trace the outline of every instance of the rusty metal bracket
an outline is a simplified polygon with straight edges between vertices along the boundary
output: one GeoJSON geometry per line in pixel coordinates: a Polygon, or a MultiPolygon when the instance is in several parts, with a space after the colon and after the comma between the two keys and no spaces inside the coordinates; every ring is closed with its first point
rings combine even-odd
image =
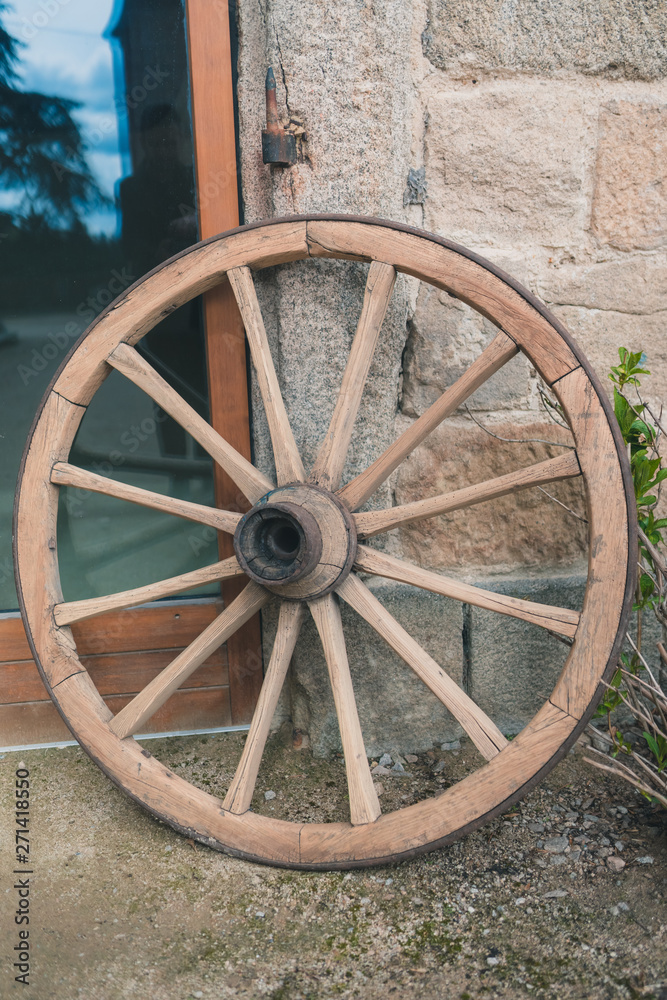
{"type": "Polygon", "coordinates": [[[262,141],[263,163],[268,164],[291,165],[297,162],[296,140],[294,134],[285,130],[280,124],[278,116],[275,76],[272,67],[269,66],[266,77],[266,129],[262,129],[262,141]]]}

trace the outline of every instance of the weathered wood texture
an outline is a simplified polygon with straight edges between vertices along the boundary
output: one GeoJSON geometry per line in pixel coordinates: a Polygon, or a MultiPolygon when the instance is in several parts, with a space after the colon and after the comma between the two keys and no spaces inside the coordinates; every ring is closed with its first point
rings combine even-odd
{"type": "Polygon", "coordinates": [[[405,661],[448,709],[463,727],[485,758],[490,760],[507,745],[507,741],[494,723],[485,714],[386,610],[381,603],[355,575],[346,579],[337,591],[405,661]]]}
{"type": "Polygon", "coordinates": [[[303,866],[316,865],[324,853],[329,860],[329,865],[349,866],[349,859],[363,858],[378,863],[387,858],[398,859],[415,854],[423,843],[440,846],[479,824],[480,818],[497,812],[517,797],[516,792],[547,764],[572,734],[576,723],[571,717],[547,703],[517,737],[494,759],[464,780],[449,787],[435,799],[427,799],[406,808],[381,816],[375,823],[364,828],[347,827],[343,824],[308,824],[303,827],[300,837],[300,861],[303,866]]]}
{"type": "Polygon", "coordinates": [[[56,463],[52,471],[51,480],[54,484],[80,488],[135,503],[158,511],[212,526],[218,530],[233,534],[242,514],[217,509],[156,493],[96,474],[66,463],[56,463]]]}
{"type": "MultiPolygon", "coordinates": [[[[612,429],[594,378],[569,342],[527,296],[471,254],[414,232],[353,220],[311,219],[248,228],[193,250],[161,269],[102,318],[59,377],[60,388],[71,390],[72,402],[52,391],[37,423],[23,469],[17,511],[17,550],[20,590],[27,623],[48,684],[83,745],[127,791],[165,821],[210,844],[250,858],[303,867],[344,867],[395,860],[449,841],[505,808],[554,764],[587,719],[603,676],[613,665],[632,601],[634,553],[631,525],[634,510],[624,449],[612,429]],[[135,343],[164,307],[210,286],[229,268],[254,268],[310,255],[379,261],[453,292],[502,327],[494,342],[439,402],[433,426],[515,353],[518,345],[557,392],[573,432],[588,499],[591,531],[589,581],[582,613],[519,601],[456,582],[362,546],[356,554],[357,567],[538,624],[575,639],[554,692],[532,721],[510,743],[386,611],[354,574],[338,582],[339,594],[370,621],[458,717],[489,763],[437,797],[381,817],[371,779],[353,693],[336,595],[327,595],[309,603],[325,649],[345,753],[352,823],[302,825],[222,808],[221,801],[182,781],[124,735],[170,702],[167,698],[245,617],[270,596],[253,583],[115,718],[76,655],[71,629],[54,625],[53,608],[63,603],[58,579],[55,535],[57,488],[50,480],[53,464],[65,461],[85,403],[121,342],[135,343]]],[[[358,505],[396,467],[387,451],[376,469],[344,497],[350,506],[358,505]]],[[[277,647],[274,676],[267,688],[266,705],[271,705],[294,638],[285,632],[277,647]]],[[[417,421],[399,445],[399,461],[423,439],[431,426],[417,421]]],[[[514,475],[514,489],[545,473],[534,468],[514,475]]],[[[558,474],[576,474],[572,456],[555,461],[558,474]]],[[[248,798],[252,773],[241,784],[240,808],[248,798]]],[[[267,712],[257,717],[258,744],[267,712]]],[[[497,482],[483,485],[487,492],[502,488],[497,482]]]]}
{"type": "Polygon", "coordinates": [[[110,728],[122,738],[142,730],[146,723],[168,699],[220,645],[269,600],[270,595],[250,581],[242,592],[203,632],[145,687],[131,701],[113,720],[110,728]]]}
{"type": "MultiPolygon", "coordinates": [[[[204,629],[213,621],[220,610],[219,604],[208,602],[135,609],[131,611],[101,615],[97,619],[75,624],[71,631],[78,648],[81,666],[87,670],[107,705],[118,711],[165,667],[204,629]]],[[[71,734],[55,708],[34,661],[20,617],[4,621],[7,642],[3,644],[3,653],[9,660],[0,664],[0,744],[47,742],[71,738],[71,734]]],[[[217,649],[184,687],[178,691],[168,706],[148,722],[145,732],[162,732],[180,728],[215,727],[231,724],[227,659],[224,649],[217,649]]]]}
{"type": "MultiPolygon", "coordinates": [[[[244,264],[247,258],[248,241],[246,232],[230,236],[223,242],[216,239],[206,241],[170,260],[133,285],[100,316],[87,336],[85,346],[79,344],[55,382],[54,389],[68,400],[86,405],[108,375],[107,358],[120,341],[133,346],[163,318],[179,306],[220,283],[229,268],[244,264]]],[[[291,221],[265,230],[252,230],[251,242],[257,253],[254,266],[268,266],[301,258],[307,254],[305,221],[291,221]]]]}
{"type": "MultiPolygon", "coordinates": [[[[238,190],[237,186],[232,63],[229,19],[205,0],[187,0],[186,11],[189,37],[190,93],[196,166],[200,235],[209,237],[238,225],[238,190]]],[[[232,447],[249,459],[250,449],[245,337],[234,299],[228,284],[224,283],[211,289],[205,297],[204,308],[209,372],[215,373],[211,380],[209,397],[212,422],[232,447]]],[[[234,722],[242,722],[249,718],[261,680],[261,639],[257,619],[247,623],[230,641],[233,668],[232,677],[234,722]]],[[[243,500],[237,487],[228,480],[225,488],[220,486],[226,474],[215,465],[217,507],[243,510],[243,500]]],[[[229,603],[235,594],[233,580],[222,584],[223,598],[229,603]]],[[[221,537],[221,557],[232,555],[231,539],[221,537]]],[[[66,396],[73,383],[66,375],[60,386],[66,396]]],[[[106,374],[102,364],[93,377],[100,381],[106,374]]],[[[41,732],[37,728],[28,738],[41,739],[41,732]]],[[[159,319],[160,305],[154,301],[154,316],[159,319]]],[[[189,729],[193,721],[188,717],[185,723],[189,729]]],[[[107,312],[111,314],[116,309],[114,304],[107,312]]],[[[147,595],[142,600],[155,599],[147,595]]]]}
{"type": "Polygon", "coordinates": [[[369,467],[338,491],[338,496],[351,510],[355,510],[363,504],[400,464],[446,417],[451,415],[470,395],[517,353],[517,346],[501,331],[464,374],[440,396],[432,406],[396,439],[392,445],[369,467]]]}
{"type": "Polygon", "coordinates": [[[329,427],[316,458],[309,480],[329,490],[335,490],[339,486],[359,407],[383,321],[396,280],[396,273],[393,266],[374,261],[369,268],[362,311],[329,427]]]}
{"type": "Polygon", "coordinates": [[[484,590],[424,569],[362,545],[358,549],[355,565],[361,570],[412,585],[467,603],[526,621],[570,637],[574,637],[581,616],[577,611],[544,605],[484,590]]]}
{"type": "Polygon", "coordinates": [[[248,267],[230,269],[228,276],[242,316],[271,435],[278,485],[305,480],[305,471],[293,435],[283,401],[251,273],[248,267]]]}
{"type": "Polygon", "coordinates": [[[630,527],[636,517],[633,497],[631,512],[632,522],[628,517],[628,498],[624,488],[620,454],[599,398],[584,368],[578,368],[555,384],[555,391],[570,421],[586,486],[589,527],[589,556],[588,579],[576,645],[551,696],[552,703],[576,717],[581,717],[598,690],[602,668],[611,657],[619,631],[624,632],[623,613],[627,609],[628,584],[635,576],[636,542],[630,536],[630,527]]]}
{"type": "Polygon", "coordinates": [[[356,548],[356,534],[354,524],[349,513],[332,495],[308,485],[290,484],[276,490],[267,503],[277,502],[298,503],[315,518],[321,529],[322,546],[319,564],[309,576],[285,583],[278,588],[267,582],[266,586],[283,596],[292,599],[309,599],[331,590],[336,584],[351,568],[356,548]]]}
{"type": "MultiPolygon", "coordinates": [[[[204,295],[204,306],[209,382],[209,403],[211,423],[246,460],[251,458],[249,403],[247,386],[246,345],[243,325],[229,281],[225,280],[204,295]],[[238,375],[229,384],[225,375],[235,371],[238,375]]],[[[241,724],[250,721],[262,684],[262,658],[261,625],[259,616],[254,616],[226,641],[230,670],[230,686],[233,724],[241,724]]],[[[223,509],[233,509],[243,513],[251,506],[231,477],[216,463],[214,467],[214,484],[216,505],[223,509]]],[[[222,601],[228,606],[241,593],[243,581],[230,579],[221,582],[222,601]]],[[[233,555],[232,539],[228,534],[218,533],[218,552],[223,560],[233,555]]],[[[202,233],[217,229],[205,229],[202,221],[202,233]]],[[[209,225],[216,224],[213,217],[209,225]]]]}
{"type": "Polygon", "coordinates": [[[223,802],[223,808],[238,814],[245,812],[250,806],[262,756],[279,697],[302,624],[304,612],[303,603],[282,602],[276,636],[273,649],[250,728],[238,767],[223,802]]]}
{"type": "Polygon", "coordinates": [[[112,610],[131,607],[158,600],[175,594],[179,594],[206,584],[229,578],[244,576],[234,555],[214,564],[148,585],[101,597],[62,603],[54,607],[54,622],[60,626],[69,624],[99,615],[112,610]]]}
{"type": "MultiPolygon", "coordinates": [[[[170,733],[182,731],[224,727],[233,725],[230,707],[229,686],[209,687],[178,690],[144,727],[143,733],[170,733]]],[[[68,741],[73,739],[73,734],[63,720],[52,699],[0,706],[0,745],[9,747],[28,744],[68,741]]],[[[127,704],[131,695],[104,696],[104,704],[116,713],[127,704]]]]}
{"type": "Polygon", "coordinates": [[[309,606],[322,641],[334,698],[345,762],[349,795],[351,821],[354,826],[372,823],[380,814],[380,807],[370,771],[354,696],[339,607],[336,598],[331,594],[309,603],[309,606]]]}
{"type": "Polygon", "coordinates": [[[228,474],[247,498],[254,502],[274,487],[272,482],[239,453],[164,380],[137,351],[125,344],[120,344],[110,354],[107,361],[146,393],[189,433],[228,474]]]}
{"type": "Polygon", "coordinates": [[[448,512],[468,507],[531,487],[578,476],[581,471],[575,452],[569,453],[481,483],[452,492],[387,509],[354,514],[354,521],[360,538],[368,538],[388,530],[448,512]]]}
{"type": "Polygon", "coordinates": [[[461,252],[404,230],[349,221],[324,219],[309,221],[307,235],[311,255],[354,259],[379,260],[393,263],[398,271],[413,275],[449,292],[481,313],[505,331],[530,358],[549,384],[578,366],[579,362],[564,339],[559,336],[545,317],[523,296],[499,277],[492,266],[480,266],[479,259],[461,248],[461,252]]]}

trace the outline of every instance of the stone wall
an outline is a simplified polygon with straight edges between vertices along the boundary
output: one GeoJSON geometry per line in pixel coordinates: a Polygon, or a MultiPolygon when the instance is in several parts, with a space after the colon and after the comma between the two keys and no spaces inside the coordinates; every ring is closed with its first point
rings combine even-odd
{"type": "MultiPolygon", "coordinates": [[[[243,200],[246,221],[285,214],[328,211],[381,216],[427,229],[460,242],[506,269],[546,302],[577,338],[602,378],[622,345],[645,351],[652,374],[645,387],[651,400],[667,395],[667,13],[658,0],[559,0],[500,4],[495,0],[258,0],[238,3],[240,55],[238,88],[243,200]],[[300,136],[300,161],[290,169],[261,164],[265,71],[274,65],[283,120],[300,136]]],[[[548,591],[549,603],[578,607],[586,546],[585,525],[544,495],[531,490],[513,501],[505,499],[383,537],[380,544],[411,560],[517,596],[548,591]]],[[[373,369],[346,475],[363,467],[473,361],[494,333],[492,325],[460,302],[412,279],[399,279],[373,369]]],[[[310,462],[327,424],[362,300],[365,267],[322,261],[291,265],[262,275],[260,293],[281,382],[299,445],[310,462]]],[[[469,484],[559,453],[568,435],[544,414],[534,370],[519,357],[475,394],[468,406],[424,443],[373,502],[380,505],[469,484]]],[[[377,588],[446,668],[511,731],[519,728],[549,691],[563,661],[562,646],[538,630],[428,596],[421,600],[379,581],[377,588]]],[[[428,695],[414,689],[381,642],[355,624],[350,648],[355,682],[368,709],[364,732],[369,748],[414,748],[451,735],[454,728],[428,695]],[[393,701],[411,710],[387,710],[389,736],[383,736],[377,705],[393,701]]],[[[337,730],[317,642],[310,633],[294,661],[292,698],[283,705],[322,751],[338,742],[337,730]]],[[[258,462],[271,469],[261,405],[253,392],[255,448],[258,462]]],[[[577,484],[560,484],[549,491],[574,512],[585,514],[585,501],[577,484]]]]}

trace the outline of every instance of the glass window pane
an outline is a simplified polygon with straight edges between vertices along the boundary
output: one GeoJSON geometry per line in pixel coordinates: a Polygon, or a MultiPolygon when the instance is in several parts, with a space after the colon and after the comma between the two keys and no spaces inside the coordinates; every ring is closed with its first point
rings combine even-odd
{"type": "MultiPolygon", "coordinates": [[[[135,279],[197,239],[183,0],[59,0],[49,5],[30,0],[13,0],[0,9],[0,152],[0,392],[3,414],[0,445],[0,610],[16,608],[11,561],[11,510],[20,454],[40,399],[67,351],[96,316],[135,279]]],[[[185,572],[218,558],[212,529],[102,496],[63,490],[59,522],[59,554],[66,599],[96,596],[185,572]]],[[[133,385],[114,372],[91,403],[75,442],[70,461],[134,485],[213,505],[212,463],[195,442],[133,385]]],[[[209,417],[201,305],[196,301],[178,309],[143,340],[140,350],[166,379],[204,416],[209,417]]]]}

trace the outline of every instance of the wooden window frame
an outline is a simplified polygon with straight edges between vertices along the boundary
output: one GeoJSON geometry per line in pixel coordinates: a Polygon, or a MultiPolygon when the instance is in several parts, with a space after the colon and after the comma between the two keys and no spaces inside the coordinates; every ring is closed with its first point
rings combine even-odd
{"type": "MultiPolygon", "coordinates": [[[[239,225],[239,207],[231,24],[235,4],[196,0],[186,0],[185,6],[196,189],[201,240],[239,225]]],[[[82,659],[110,708],[119,711],[141,685],[161,669],[210,622],[223,603],[228,603],[242,590],[244,580],[224,581],[220,599],[185,600],[110,613],[72,627],[82,659]],[[129,678],[143,679],[139,685],[130,683],[129,678]]],[[[156,733],[245,726],[250,720],[262,681],[261,626],[258,614],[237,632],[169,701],[151,722],[150,731],[156,733]]],[[[228,281],[203,296],[211,423],[244,457],[251,458],[246,342],[242,321],[228,281]]],[[[31,655],[19,613],[0,614],[0,745],[8,747],[67,741],[69,734],[46,691],[31,655]]],[[[215,465],[215,499],[220,508],[244,510],[249,506],[232,481],[215,465]]],[[[230,535],[219,534],[221,559],[233,553],[230,535]]]]}
{"type": "MultiPolygon", "coordinates": [[[[234,3],[213,3],[209,0],[186,0],[186,5],[193,127],[200,238],[205,239],[239,225],[239,205],[236,130],[230,17],[234,17],[234,3]]],[[[245,331],[229,281],[224,282],[204,295],[204,307],[209,383],[209,399],[212,425],[245,457],[251,459],[250,422],[245,331]]],[[[250,718],[262,683],[261,627],[258,614],[232,636],[227,644],[231,709],[233,723],[246,723],[250,718]]],[[[244,510],[249,506],[230,478],[216,464],[215,471],[215,495],[218,508],[244,510]]],[[[244,586],[243,580],[230,580],[222,584],[222,600],[228,604],[244,586]]],[[[222,533],[219,537],[220,558],[234,554],[231,537],[222,533]]]]}

